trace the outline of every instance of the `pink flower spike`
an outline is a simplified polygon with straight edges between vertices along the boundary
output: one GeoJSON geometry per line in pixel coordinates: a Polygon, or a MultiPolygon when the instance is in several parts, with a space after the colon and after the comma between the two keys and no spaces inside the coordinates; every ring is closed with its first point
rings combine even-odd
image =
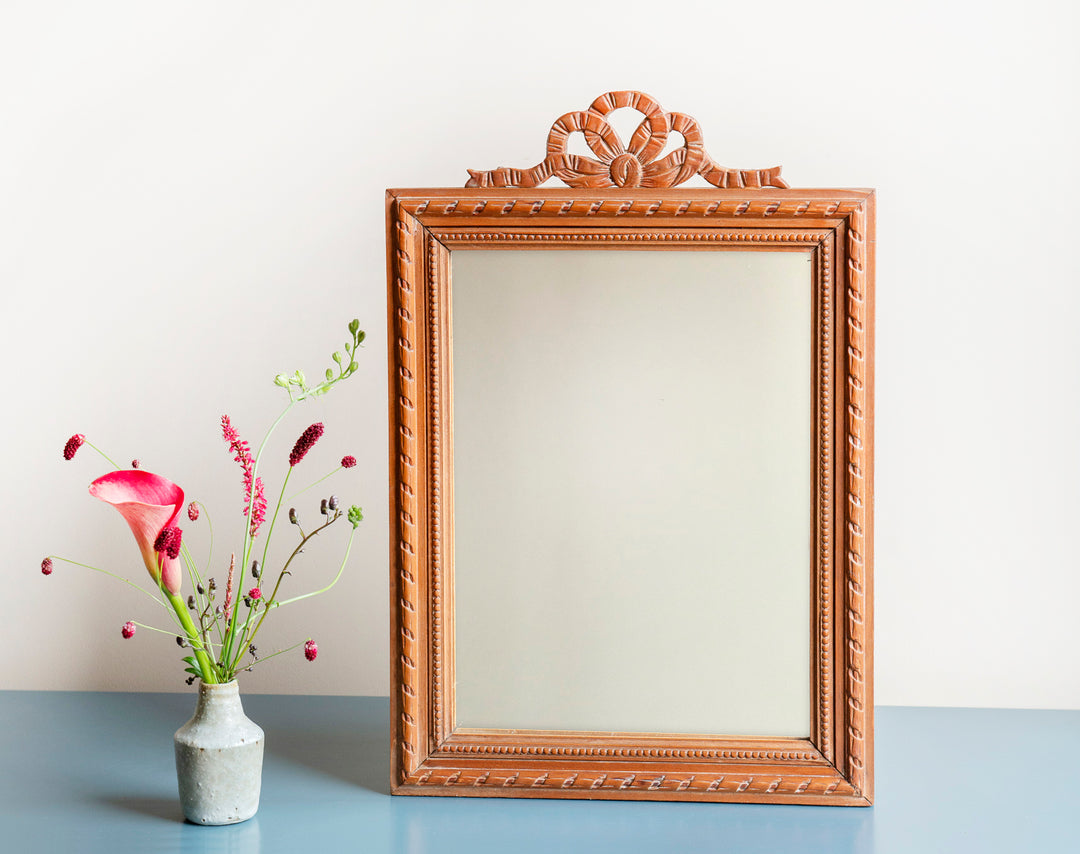
{"type": "Polygon", "coordinates": [[[318,647],[315,641],[309,638],[304,645],[304,652],[305,658],[309,661],[314,661],[318,654],[318,647]]]}
{"type": "Polygon", "coordinates": [[[261,598],[262,594],[259,587],[253,587],[248,593],[248,597],[253,600],[257,600],[261,598]]]}
{"type": "Polygon", "coordinates": [[[135,635],[136,631],[136,627],[134,623],[129,621],[122,625],[121,634],[124,639],[129,639],[135,635]]]}
{"type": "MultiPolygon", "coordinates": [[[[178,594],[181,587],[182,575],[180,563],[167,552],[159,555],[154,548],[155,541],[165,528],[172,527],[184,504],[184,494],[182,489],[167,479],[143,470],[115,471],[95,480],[89,487],[90,494],[116,508],[127,522],[135,538],[146,567],[152,578],[172,594],[178,594]]],[[[177,537],[176,546],[178,555],[180,541],[177,537]]]]}
{"type": "Polygon", "coordinates": [[[47,576],[52,574],[53,570],[53,562],[50,557],[46,557],[41,564],[41,570],[42,574],[47,576]]]}
{"type": "Polygon", "coordinates": [[[249,444],[241,438],[232,425],[228,415],[223,415],[221,419],[223,437],[229,444],[230,449],[234,454],[234,460],[242,466],[245,504],[243,510],[245,517],[251,514],[251,522],[250,535],[254,538],[260,525],[265,521],[266,501],[262,477],[254,477],[254,463],[249,444]]]}
{"type": "Polygon", "coordinates": [[[188,505],[187,513],[189,520],[193,522],[198,520],[200,513],[198,505],[194,500],[188,505]]]}
{"type": "Polygon", "coordinates": [[[357,461],[355,457],[350,455],[347,455],[342,458],[340,465],[344,468],[351,468],[357,466],[357,461]]]}
{"type": "Polygon", "coordinates": [[[84,434],[74,434],[68,439],[63,452],[63,458],[68,461],[72,460],[80,447],[84,444],[85,440],[84,434]]]}
{"type": "Polygon", "coordinates": [[[323,423],[316,423],[309,426],[301,435],[296,442],[290,454],[289,462],[290,466],[294,466],[298,464],[323,434],[325,429],[323,423]]]}

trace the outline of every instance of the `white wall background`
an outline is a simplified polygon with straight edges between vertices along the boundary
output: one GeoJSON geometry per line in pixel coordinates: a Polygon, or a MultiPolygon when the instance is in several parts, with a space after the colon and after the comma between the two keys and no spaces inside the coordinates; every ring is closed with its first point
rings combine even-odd
{"type": "MultiPolygon", "coordinates": [[[[182,690],[173,641],[145,632],[123,642],[118,628],[126,618],[153,619],[150,602],[101,577],[61,563],[48,579],[37,568],[50,551],[145,577],[121,519],[83,491],[106,467],[85,447],[71,464],[59,458],[66,437],[77,430],[124,459],[172,477],[214,509],[219,549],[240,531],[238,474],[216,429],[223,411],[254,441],[284,400],[271,376],[298,367],[317,375],[354,315],[370,333],[358,376],[287,422],[271,452],[280,461],[306,424],[322,419],[329,430],[304,465],[321,474],[346,452],[361,460],[333,489],[368,510],[351,566],[335,593],[280,612],[266,646],[317,636],[322,651],[318,662],[278,661],[248,676],[247,691],[383,694],[388,693],[387,505],[383,190],[389,186],[456,186],[468,167],[530,166],[540,158],[550,121],[609,89],[638,88],[700,120],[710,153],[724,165],[756,168],[781,163],[792,185],[878,187],[877,696],[879,703],[1080,708],[1080,549],[1079,263],[1075,247],[1080,56],[1075,47],[1079,8],[1074,3],[817,2],[658,4],[638,2],[279,3],[9,2],[0,7],[0,270],[4,382],[2,523],[4,688],[182,690]]],[[[340,539],[297,572],[297,588],[330,575],[340,539]]]]}

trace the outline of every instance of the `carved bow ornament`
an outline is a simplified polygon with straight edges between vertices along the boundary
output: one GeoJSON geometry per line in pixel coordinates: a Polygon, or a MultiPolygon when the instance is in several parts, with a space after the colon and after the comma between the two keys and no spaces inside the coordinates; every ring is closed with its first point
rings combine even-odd
{"type": "Polygon", "coordinates": [[[787,184],[780,176],[781,167],[755,170],[727,169],[716,164],[704,150],[702,133],[696,120],[682,113],[666,112],[651,96],[635,91],[616,91],[599,96],[587,110],[566,113],[553,124],[548,136],[546,157],[540,164],[525,170],[502,167],[491,171],[469,171],[468,187],[535,187],[552,176],[558,177],[571,188],[664,188],[677,186],[697,174],[713,185],[724,188],[767,187],[787,188],[787,184]],[[609,113],[623,107],[633,108],[644,116],[625,147],[606,117],[609,113]],[[575,132],[581,132],[595,158],[567,153],[568,138],[575,132]],[[672,131],[682,135],[683,145],[659,160],[655,159],[663,150],[672,131]]]}

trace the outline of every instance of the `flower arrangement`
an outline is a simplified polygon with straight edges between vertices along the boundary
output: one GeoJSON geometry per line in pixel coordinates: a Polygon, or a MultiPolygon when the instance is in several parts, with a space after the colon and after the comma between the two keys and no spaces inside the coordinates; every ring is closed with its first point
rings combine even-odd
{"type": "MultiPolygon", "coordinates": [[[[43,575],[52,575],[57,560],[102,572],[147,594],[173,618],[174,630],[165,630],[131,620],[121,626],[121,637],[131,639],[139,627],[176,636],[177,644],[192,651],[184,659],[189,685],[197,678],[208,684],[227,683],[259,663],[302,646],[306,661],[315,661],[319,648],[312,638],[260,658],[255,641],[268,615],[277,608],[329,591],[341,577],[347,562],[355,533],[363,517],[359,505],[343,510],[336,494],[320,500],[320,523],[306,531],[294,506],[286,513],[300,540],[273,577],[266,566],[272,536],[283,507],[290,476],[325,431],[322,422],[307,426],[292,448],[276,505],[268,518],[265,482],[259,472],[263,449],[275,429],[298,402],[320,396],[357,371],[356,352],[366,336],[355,319],[348,324],[351,340],[331,356],[337,368],[326,368],[324,380],[311,387],[302,372],[278,375],[273,382],[288,393],[289,403],[270,426],[255,453],[224,414],[221,419],[222,436],[242,472],[244,531],[238,564],[236,551],[231,554],[224,589],[200,566],[188,548],[178,522],[183,511],[192,524],[204,518],[209,529],[210,552],[205,565],[208,569],[213,556],[213,530],[206,507],[197,501],[187,501],[183,490],[170,480],[140,468],[139,459],[132,460],[130,469],[122,469],[82,434],[74,434],[64,446],[63,459],[71,461],[84,443],[98,453],[116,469],[90,483],[89,494],[116,508],[128,524],[154,586],[151,591],[116,573],[56,555],[47,556],[40,565],[43,575]],[[283,584],[304,545],[344,517],[352,526],[337,575],[323,588],[283,599],[283,584]],[[182,592],[185,573],[193,591],[185,599],[182,592]],[[265,531],[260,555],[257,540],[265,531]],[[249,590],[243,577],[250,572],[249,590]]],[[[292,498],[357,462],[349,455],[343,457],[338,468],[297,492],[292,498]]]]}

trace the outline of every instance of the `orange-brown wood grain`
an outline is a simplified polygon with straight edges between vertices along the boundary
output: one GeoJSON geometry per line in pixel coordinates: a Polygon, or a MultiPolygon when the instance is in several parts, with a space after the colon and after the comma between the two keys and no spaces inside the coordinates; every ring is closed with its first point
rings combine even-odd
{"type": "Polygon", "coordinates": [[[608,93],[584,113],[561,117],[549,138],[547,160],[533,169],[472,173],[471,188],[390,190],[387,194],[391,520],[392,789],[396,794],[732,801],[738,802],[869,805],[873,797],[872,633],[874,193],[863,189],[788,189],[776,169],[744,174],[737,189],[705,153],[695,123],[680,114],[666,113],[641,93],[608,93]],[[456,727],[454,705],[454,512],[451,257],[455,251],[475,249],[627,249],[671,252],[707,250],[810,251],[812,275],[814,443],[811,680],[812,725],[809,738],[758,738],[712,735],[464,729],[456,727]],[[603,116],[619,106],[635,106],[646,116],[626,149],[610,134],[603,116]],[[608,172],[566,158],[566,137],[581,129],[608,172]],[[650,171],[662,135],[680,128],[688,144],[650,171]],[[532,185],[571,166],[584,173],[578,188],[537,188],[532,185]],[[689,189],[670,186],[698,173],[722,188],[689,189]],[[614,161],[628,152],[638,159],[638,171],[614,161]],[[638,176],[640,186],[618,186],[617,176],[638,176]]]}

